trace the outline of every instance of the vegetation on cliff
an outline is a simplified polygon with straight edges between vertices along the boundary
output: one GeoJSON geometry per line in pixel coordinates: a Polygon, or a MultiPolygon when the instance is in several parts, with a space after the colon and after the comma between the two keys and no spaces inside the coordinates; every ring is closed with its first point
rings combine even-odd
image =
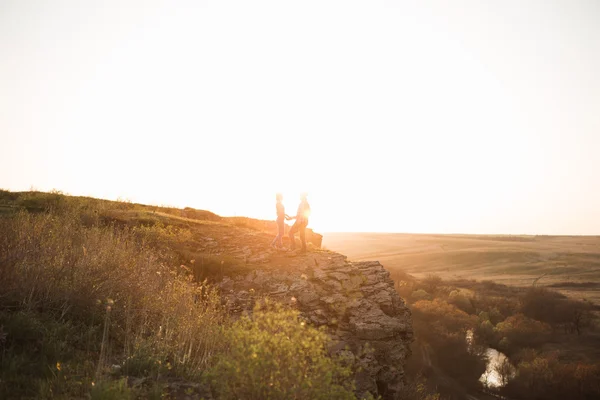
{"type": "Polygon", "coordinates": [[[224,269],[234,273],[248,267],[247,262],[222,254],[212,254],[205,249],[214,247],[209,241],[204,247],[197,244],[197,223],[208,229],[232,229],[208,213],[199,220],[182,217],[170,209],[63,196],[59,194],[0,192],[0,359],[0,398],[211,398],[283,398],[353,398],[352,365],[327,355],[328,338],[323,332],[304,323],[295,311],[272,305],[255,311],[253,318],[232,319],[221,298],[207,280],[217,280],[224,269]]]}

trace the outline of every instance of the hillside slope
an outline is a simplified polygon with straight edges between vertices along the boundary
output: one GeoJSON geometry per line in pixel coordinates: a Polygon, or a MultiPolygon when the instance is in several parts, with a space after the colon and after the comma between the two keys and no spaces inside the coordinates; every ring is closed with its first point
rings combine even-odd
{"type": "MultiPolygon", "coordinates": [[[[94,302],[109,294],[105,309],[112,315],[107,337],[113,337],[109,352],[104,349],[105,337],[95,334],[102,347],[91,352],[88,344],[83,354],[100,359],[95,368],[97,376],[103,364],[129,365],[114,349],[124,346],[126,355],[130,350],[128,330],[131,318],[128,311],[136,296],[140,296],[138,308],[156,307],[157,317],[157,334],[161,336],[168,318],[181,314],[181,318],[172,322],[176,327],[172,336],[177,350],[165,350],[163,361],[175,366],[176,353],[183,360],[189,358],[180,340],[189,341],[189,350],[207,345],[204,341],[215,334],[206,332],[206,321],[195,327],[185,327],[187,319],[196,312],[205,316],[205,305],[197,311],[198,295],[187,294],[186,286],[199,285],[201,297],[216,287],[222,309],[235,319],[250,312],[263,299],[275,300],[298,311],[301,317],[313,326],[322,327],[330,335],[329,355],[343,358],[355,366],[356,393],[362,396],[368,393],[396,399],[404,384],[403,366],[412,340],[411,314],[396,291],[387,271],[377,262],[350,263],[340,254],[320,249],[321,235],[308,231],[309,253],[298,255],[276,251],[270,245],[275,229],[273,222],[239,218],[224,218],[209,212],[187,208],[183,210],[85,198],[70,197],[55,193],[26,192],[22,193],[0,192],[0,220],[21,222],[5,225],[7,240],[0,248],[1,272],[22,274],[31,263],[27,255],[32,251],[41,253],[30,260],[51,260],[54,269],[39,270],[38,274],[51,274],[46,279],[57,279],[57,294],[52,288],[31,305],[37,309],[35,320],[47,318],[40,302],[67,304],[61,313],[67,316],[75,309],[92,310],[94,302]],[[148,296],[152,294],[137,284],[144,279],[146,287],[154,287],[156,298],[165,302],[164,307],[148,296]],[[25,236],[34,241],[32,248],[16,239],[8,238],[9,234],[25,236]],[[80,304],[68,305],[85,290],[88,298],[76,299],[80,304]],[[126,289],[132,285],[140,287],[136,293],[126,289]],[[45,254],[55,246],[60,253],[45,254]],[[102,248],[93,248],[102,241],[102,248]],[[169,286],[180,287],[174,292],[169,286]],[[63,288],[63,282],[72,282],[63,288]]],[[[15,283],[6,288],[6,296],[19,301],[20,294],[31,290],[31,282],[16,275],[10,275],[15,283]]],[[[15,316],[8,308],[2,308],[1,320],[11,322],[15,316]]],[[[199,365],[211,365],[210,357],[205,355],[198,358],[199,365]]],[[[99,308],[95,330],[101,327],[102,314],[99,308]]],[[[144,322],[139,334],[153,328],[144,322]]],[[[223,319],[218,313],[209,318],[223,319]]],[[[198,388],[197,396],[207,394],[198,388]]],[[[58,362],[54,369],[62,370],[58,362]]]]}

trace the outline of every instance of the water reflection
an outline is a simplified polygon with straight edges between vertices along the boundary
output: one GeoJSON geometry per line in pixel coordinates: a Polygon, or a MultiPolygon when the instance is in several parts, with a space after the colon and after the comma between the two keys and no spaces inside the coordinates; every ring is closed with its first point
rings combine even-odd
{"type": "Polygon", "coordinates": [[[497,388],[505,386],[509,380],[513,378],[515,374],[515,369],[510,362],[506,355],[492,348],[487,348],[486,353],[487,360],[486,371],[481,376],[479,380],[487,387],[493,388],[497,388]]]}
{"type": "MultiPolygon", "coordinates": [[[[486,370],[479,379],[479,381],[489,388],[499,388],[504,386],[515,376],[516,370],[505,354],[492,348],[487,348],[485,354],[487,359],[486,370]]],[[[470,349],[473,343],[473,331],[469,329],[466,333],[466,340],[470,349]]]]}

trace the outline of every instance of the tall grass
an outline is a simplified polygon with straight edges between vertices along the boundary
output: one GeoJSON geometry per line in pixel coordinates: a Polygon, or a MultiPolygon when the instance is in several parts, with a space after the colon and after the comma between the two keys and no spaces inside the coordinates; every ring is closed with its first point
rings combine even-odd
{"type": "Polygon", "coordinates": [[[231,319],[217,291],[205,282],[219,279],[224,273],[233,274],[247,271],[235,260],[196,251],[194,225],[157,218],[145,211],[137,213],[144,206],[64,196],[58,193],[27,193],[16,195],[0,190],[0,203],[8,210],[0,218],[0,399],[23,398],[80,398],[103,399],[164,398],[172,390],[164,388],[181,379],[197,382],[195,397],[203,396],[208,389],[218,398],[233,398],[232,394],[249,375],[253,380],[252,393],[262,393],[273,399],[302,398],[305,392],[314,398],[354,398],[349,366],[327,356],[327,338],[324,333],[301,323],[297,313],[277,307],[236,322],[231,319]],[[253,358],[247,360],[245,343],[252,343],[253,358]],[[267,329],[264,323],[266,317],[273,319],[267,329]]]}
{"type": "Polygon", "coordinates": [[[9,218],[0,218],[0,324],[3,334],[1,345],[0,398],[8,390],[22,389],[25,396],[55,396],[61,389],[52,384],[26,385],[25,381],[50,381],[66,371],[81,377],[81,394],[86,393],[85,385],[106,375],[111,364],[119,364],[127,374],[197,376],[210,364],[212,357],[221,346],[220,333],[228,320],[215,291],[205,285],[192,283],[191,275],[182,267],[175,269],[167,265],[167,258],[148,243],[156,236],[150,229],[119,228],[103,225],[79,209],[67,208],[41,213],[20,212],[9,218]],[[45,367],[29,368],[33,364],[39,364],[38,358],[45,367]],[[92,359],[96,366],[88,365],[92,359]]]}

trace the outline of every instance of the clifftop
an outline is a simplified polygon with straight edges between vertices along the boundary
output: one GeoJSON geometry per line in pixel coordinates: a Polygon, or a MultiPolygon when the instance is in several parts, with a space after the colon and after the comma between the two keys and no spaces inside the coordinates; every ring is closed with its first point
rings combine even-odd
{"type": "Polygon", "coordinates": [[[356,377],[357,390],[360,395],[367,392],[387,398],[394,398],[403,385],[405,360],[410,354],[410,345],[413,335],[410,312],[396,291],[387,271],[378,261],[351,262],[343,255],[319,248],[322,236],[311,231],[307,236],[312,250],[303,255],[292,255],[274,250],[269,246],[276,228],[274,223],[245,218],[234,220],[235,225],[204,225],[198,232],[205,232],[206,236],[198,236],[196,252],[233,257],[244,262],[247,268],[230,273],[225,270],[218,284],[232,311],[240,313],[252,310],[255,299],[266,296],[296,307],[309,322],[317,326],[325,326],[332,339],[331,353],[354,359],[363,367],[356,377]],[[258,231],[246,227],[264,229],[258,231]]]}

